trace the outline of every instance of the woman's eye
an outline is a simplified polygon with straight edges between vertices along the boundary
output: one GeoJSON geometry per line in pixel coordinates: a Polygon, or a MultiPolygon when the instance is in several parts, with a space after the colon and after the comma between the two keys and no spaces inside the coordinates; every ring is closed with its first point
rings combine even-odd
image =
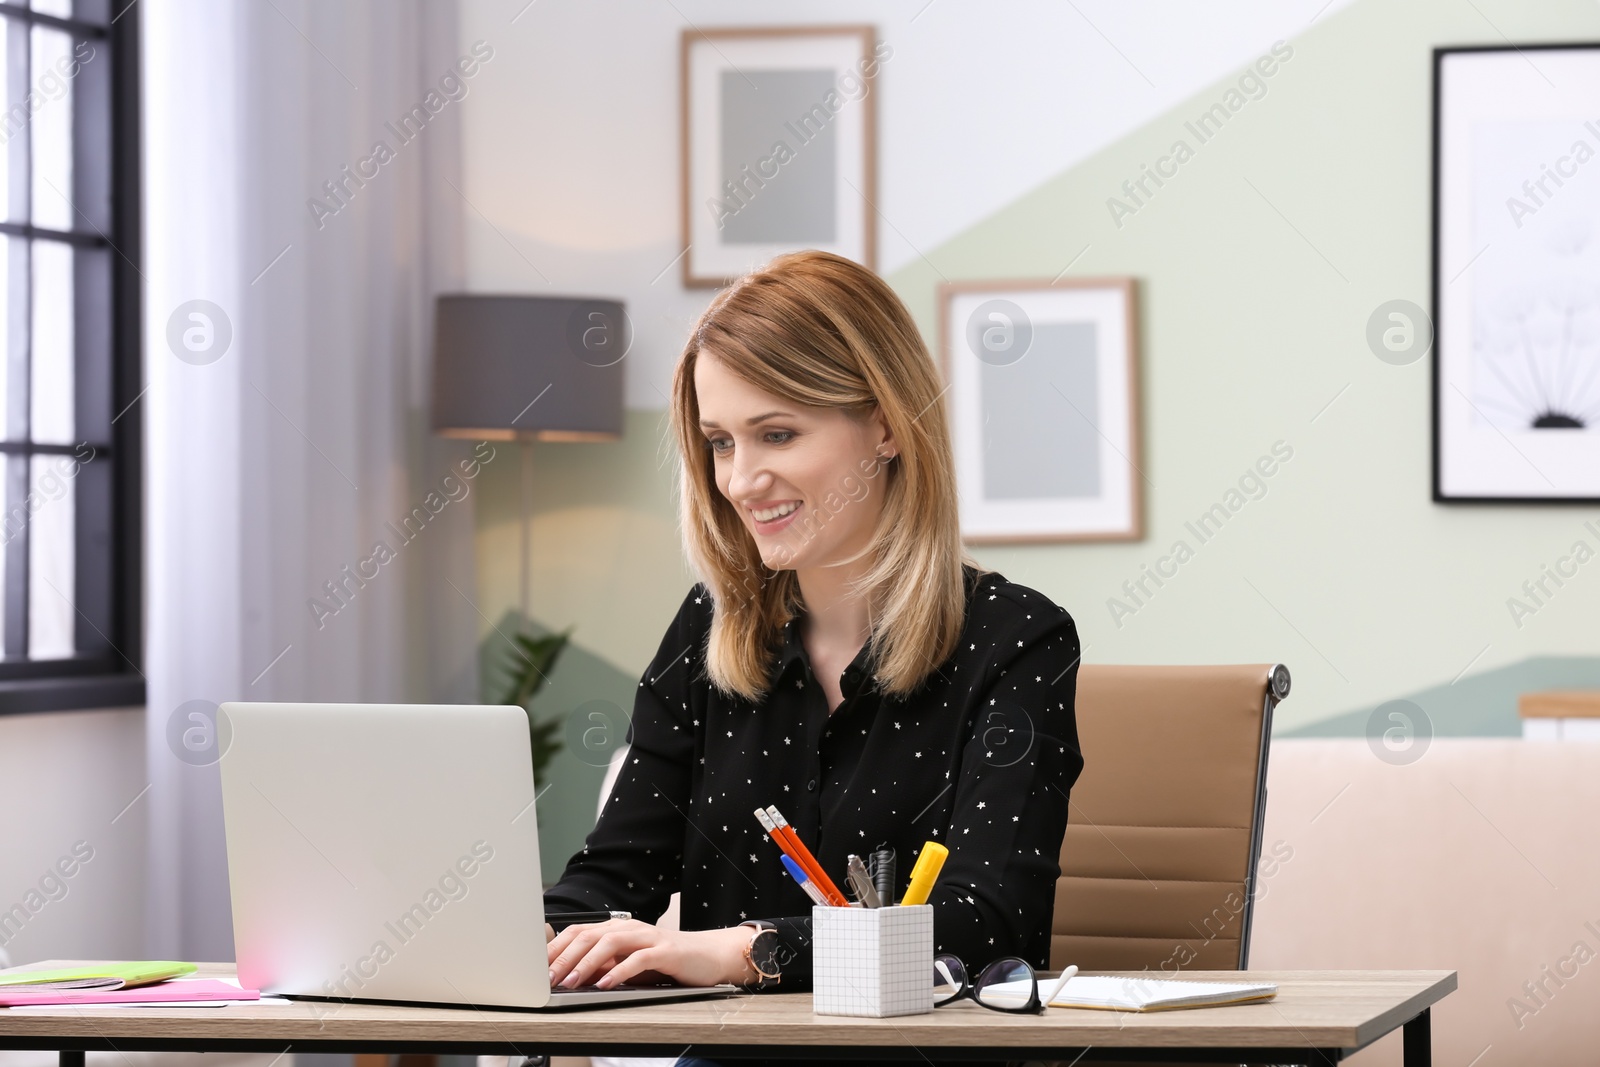
{"type": "Polygon", "coordinates": [[[793,432],[785,431],[774,431],[765,436],[770,440],[774,438],[779,438],[783,439],[771,443],[782,444],[788,442],[786,441],[794,436],[793,432]]]}
{"type": "Polygon", "coordinates": [[[723,445],[732,443],[727,439],[708,439],[708,445],[714,453],[721,453],[725,451],[723,445]]]}

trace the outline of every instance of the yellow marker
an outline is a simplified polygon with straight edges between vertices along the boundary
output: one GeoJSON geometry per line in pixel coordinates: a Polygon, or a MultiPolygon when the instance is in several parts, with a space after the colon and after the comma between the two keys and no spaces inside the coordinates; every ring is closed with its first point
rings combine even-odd
{"type": "Polygon", "coordinates": [[[908,889],[899,903],[903,906],[910,905],[921,905],[926,903],[936,880],[949,853],[947,848],[936,842],[929,841],[925,844],[912,872],[908,889]]]}

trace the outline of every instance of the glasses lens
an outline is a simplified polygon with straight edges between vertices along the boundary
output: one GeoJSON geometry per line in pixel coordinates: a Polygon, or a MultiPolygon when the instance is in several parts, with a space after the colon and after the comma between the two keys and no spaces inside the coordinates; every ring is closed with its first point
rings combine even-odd
{"type": "Polygon", "coordinates": [[[965,987],[967,983],[964,967],[956,956],[938,956],[934,963],[934,1000],[936,1005],[947,1001],[959,995],[965,987]]]}
{"type": "Polygon", "coordinates": [[[1024,962],[1017,960],[1002,960],[990,965],[981,974],[974,993],[976,999],[986,1006],[1006,1010],[1019,1010],[1027,1007],[1035,994],[1035,977],[1031,968],[1024,962]]]}

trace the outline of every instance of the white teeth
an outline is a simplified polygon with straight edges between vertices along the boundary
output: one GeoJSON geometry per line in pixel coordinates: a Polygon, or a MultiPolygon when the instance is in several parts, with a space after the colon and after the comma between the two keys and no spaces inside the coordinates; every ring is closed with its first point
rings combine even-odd
{"type": "Polygon", "coordinates": [[[752,511],[752,515],[759,521],[769,522],[788,514],[799,507],[799,502],[791,502],[775,508],[763,510],[752,511]]]}

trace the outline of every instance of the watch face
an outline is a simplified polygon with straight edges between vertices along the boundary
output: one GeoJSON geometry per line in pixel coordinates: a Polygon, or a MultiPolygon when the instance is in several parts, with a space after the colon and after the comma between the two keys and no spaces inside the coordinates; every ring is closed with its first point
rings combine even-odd
{"type": "Polygon", "coordinates": [[[778,959],[779,938],[774,930],[762,930],[755,935],[750,950],[750,958],[753,964],[763,976],[776,976],[780,970],[778,959]]]}

